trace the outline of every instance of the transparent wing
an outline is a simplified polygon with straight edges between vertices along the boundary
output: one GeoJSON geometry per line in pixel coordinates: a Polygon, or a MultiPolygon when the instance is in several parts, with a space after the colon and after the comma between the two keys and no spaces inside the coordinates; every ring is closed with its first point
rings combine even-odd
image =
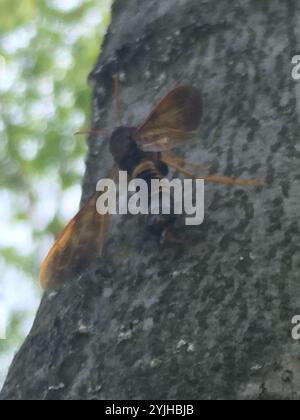
{"type": "MultiPolygon", "coordinates": [[[[96,209],[97,200],[100,196],[101,192],[96,192],[88,201],[68,224],[59,236],[41,266],[39,276],[40,284],[43,289],[53,289],[58,288],[88,267],[97,256],[101,254],[111,226],[111,215],[99,215],[96,209]]],[[[116,167],[114,167],[110,172],[109,177],[115,176],[116,167]]]]}
{"type": "Polygon", "coordinates": [[[200,123],[202,112],[202,102],[200,92],[196,88],[189,86],[182,86],[174,89],[155,107],[148,118],[138,130],[138,145],[143,151],[152,152],[160,152],[169,150],[185,144],[193,138],[200,123]]]}

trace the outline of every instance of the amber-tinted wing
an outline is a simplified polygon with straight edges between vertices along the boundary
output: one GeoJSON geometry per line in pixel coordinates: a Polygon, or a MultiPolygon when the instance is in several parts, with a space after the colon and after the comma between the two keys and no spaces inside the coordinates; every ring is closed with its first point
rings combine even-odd
{"type": "Polygon", "coordinates": [[[196,165],[188,162],[179,157],[173,153],[163,153],[161,156],[161,161],[173,169],[185,176],[189,178],[198,179],[202,179],[208,183],[212,183],[226,185],[247,187],[248,186],[263,186],[267,180],[264,179],[240,179],[232,178],[224,176],[212,175],[200,175],[199,168],[202,172],[201,166],[196,165]]]}
{"type": "Polygon", "coordinates": [[[58,238],[41,266],[39,276],[40,284],[43,289],[54,289],[58,288],[79,274],[90,265],[95,258],[102,253],[103,247],[111,226],[111,217],[109,214],[105,215],[98,214],[96,207],[97,201],[101,193],[97,191],[88,201],[77,214],[68,224],[58,238]]]}
{"type": "Polygon", "coordinates": [[[138,130],[138,145],[143,151],[150,152],[160,152],[172,149],[185,144],[193,137],[200,123],[202,112],[202,102],[199,90],[190,86],[182,86],[174,89],[157,105],[143,125],[138,130]]]}

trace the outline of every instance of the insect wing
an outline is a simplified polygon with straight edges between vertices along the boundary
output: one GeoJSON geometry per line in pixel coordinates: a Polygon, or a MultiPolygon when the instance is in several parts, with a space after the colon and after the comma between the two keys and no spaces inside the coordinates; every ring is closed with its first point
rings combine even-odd
{"type": "Polygon", "coordinates": [[[152,152],[160,152],[170,150],[179,146],[186,144],[188,140],[193,138],[200,123],[202,112],[202,102],[200,92],[196,88],[189,86],[182,86],[176,88],[172,91],[157,105],[143,125],[138,130],[138,145],[143,151],[152,152]]]}
{"type": "MultiPolygon", "coordinates": [[[[105,241],[109,233],[111,225],[111,214],[99,214],[97,211],[97,201],[102,193],[97,191],[81,209],[78,213],[68,224],[58,238],[42,264],[39,275],[40,284],[43,289],[53,289],[58,288],[73,278],[80,273],[99,255],[101,255],[105,241]]],[[[115,169],[110,172],[113,173],[115,169]]]]}

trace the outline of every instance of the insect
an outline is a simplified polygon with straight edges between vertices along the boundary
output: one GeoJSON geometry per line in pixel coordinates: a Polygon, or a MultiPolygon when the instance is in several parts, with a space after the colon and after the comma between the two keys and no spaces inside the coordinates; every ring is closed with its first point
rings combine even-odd
{"type": "MultiPolygon", "coordinates": [[[[261,181],[236,179],[220,176],[199,176],[200,166],[191,164],[175,154],[172,150],[186,144],[194,135],[200,123],[202,112],[202,102],[199,90],[191,86],[179,86],[166,95],[162,101],[157,105],[143,124],[138,127],[131,127],[121,126],[115,129],[110,138],[110,151],[114,159],[114,164],[106,177],[114,179],[119,170],[127,171],[129,178],[142,178],[148,183],[154,178],[161,179],[172,169],[190,178],[200,178],[208,182],[226,185],[253,186],[259,185],[261,181]]],[[[109,214],[99,215],[96,210],[96,204],[100,193],[96,192],[68,224],[58,238],[41,266],[39,278],[41,286],[45,289],[57,288],[89,266],[97,256],[101,254],[111,226],[111,218],[109,214]]],[[[159,235],[167,235],[175,221],[174,215],[150,215],[147,223],[149,230],[159,235]]],[[[115,88],[118,92],[118,83],[115,88]]]]}

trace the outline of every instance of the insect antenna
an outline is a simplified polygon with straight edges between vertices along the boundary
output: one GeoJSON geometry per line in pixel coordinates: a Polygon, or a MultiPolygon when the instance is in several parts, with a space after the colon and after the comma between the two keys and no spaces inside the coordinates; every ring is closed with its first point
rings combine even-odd
{"type": "MultiPolygon", "coordinates": [[[[116,116],[116,117],[118,124],[122,125],[121,105],[120,96],[120,81],[119,76],[120,75],[117,74],[113,75],[114,85],[115,110],[116,116]]],[[[76,136],[81,135],[102,134],[109,134],[109,130],[105,128],[103,129],[95,130],[83,129],[78,131],[73,134],[76,136]]]]}
{"type": "Polygon", "coordinates": [[[114,85],[114,89],[115,105],[115,109],[117,122],[121,125],[122,125],[121,105],[120,96],[120,81],[119,74],[115,74],[114,76],[113,74],[114,85]]]}
{"type": "Polygon", "coordinates": [[[109,130],[107,129],[91,130],[87,129],[82,129],[84,130],[80,130],[74,133],[75,136],[82,135],[99,134],[108,134],[109,132],[109,130]]]}

